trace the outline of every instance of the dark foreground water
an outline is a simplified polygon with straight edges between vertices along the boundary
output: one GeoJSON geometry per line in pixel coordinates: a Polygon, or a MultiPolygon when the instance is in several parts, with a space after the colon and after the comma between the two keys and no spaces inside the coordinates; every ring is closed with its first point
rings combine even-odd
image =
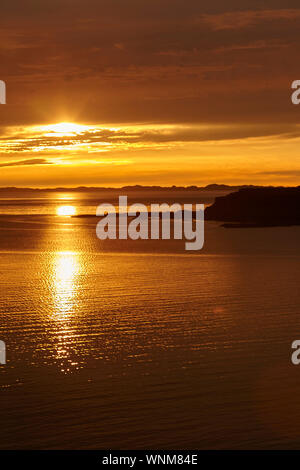
{"type": "Polygon", "coordinates": [[[47,210],[41,215],[33,214],[29,205],[25,211],[3,210],[0,219],[0,337],[7,345],[7,364],[0,366],[0,448],[70,449],[207,448],[300,448],[300,368],[291,364],[291,342],[300,338],[299,322],[300,306],[299,280],[300,276],[300,227],[226,230],[213,223],[207,223],[205,249],[198,254],[185,253],[183,242],[101,242],[95,238],[95,219],[57,217],[47,210]]]}

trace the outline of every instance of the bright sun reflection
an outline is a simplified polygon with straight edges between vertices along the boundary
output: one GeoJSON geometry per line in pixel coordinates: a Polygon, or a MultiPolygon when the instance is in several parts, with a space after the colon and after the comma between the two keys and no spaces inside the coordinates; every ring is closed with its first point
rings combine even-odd
{"type": "Polygon", "coordinates": [[[74,277],[78,269],[78,263],[76,255],[71,252],[59,252],[55,261],[55,280],[56,290],[61,294],[68,297],[73,294],[74,287],[73,283],[74,277]]]}
{"type": "Polygon", "coordinates": [[[71,216],[76,215],[76,208],[73,206],[69,205],[65,205],[63,206],[59,206],[56,211],[58,216],[71,216]]]}
{"type": "Polygon", "coordinates": [[[69,251],[64,252],[58,252],[55,256],[53,262],[53,285],[55,296],[55,308],[56,314],[60,316],[73,312],[73,306],[74,296],[76,293],[76,277],[80,270],[80,265],[77,253],[69,251]]]}
{"type": "Polygon", "coordinates": [[[56,352],[55,356],[60,365],[61,372],[67,374],[74,370],[78,370],[79,366],[73,351],[75,339],[72,332],[76,323],[76,300],[79,294],[79,282],[81,267],[80,259],[77,253],[70,251],[64,251],[56,253],[53,259],[52,284],[54,305],[53,312],[55,315],[56,341],[56,352]]]}

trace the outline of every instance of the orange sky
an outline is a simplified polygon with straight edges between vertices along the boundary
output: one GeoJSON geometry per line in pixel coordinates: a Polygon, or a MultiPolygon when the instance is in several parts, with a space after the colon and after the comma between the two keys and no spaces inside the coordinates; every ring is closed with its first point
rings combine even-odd
{"type": "Polygon", "coordinates": [[[127,184],[202,185],[214,182],[238,184],[244,183],[298,185],[300,180],[299,123],[300,106],[291,105],[291,81],[300,79],[299,48],[300,9],[297,1],[275,1],[230,1],[166,0],[143,1],[139,0],[87,0],[84,4],[78,0],[31,0],[25,3],[17,0],[1,3],[0,53],[1,77],[7,84],[7,105],[0,105],[0,186],[66,186],[89,185],[121,186],[127,184]]]}

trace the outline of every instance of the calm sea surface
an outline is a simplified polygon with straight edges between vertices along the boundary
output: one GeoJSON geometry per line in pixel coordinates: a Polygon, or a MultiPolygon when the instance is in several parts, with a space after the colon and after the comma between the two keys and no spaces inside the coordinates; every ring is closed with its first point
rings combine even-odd
{"type": "MultiPolygon", "coordinates": [[[[78,214],[95,214],[96,206],[108,199],[65,194],[27,200],[8,198],[0,200],[0,337],[7,345],[7,364],[0,366],[0,448],[132,449],[145,448],[171,449],[234,448],[300,448],[300,368],[291,364],[291,342],[300,338],[300,244],[300,227],[257,229],[225,229],[212,222],[206,223],[205,248],[197,254],[184,252],[184,241],[101,241],[96,238],[96,218],[57,217],[58,206],[73,205],[78,214]]],[[[211,195],[204,196],[199,202],[211,203],[211,195]]]]}

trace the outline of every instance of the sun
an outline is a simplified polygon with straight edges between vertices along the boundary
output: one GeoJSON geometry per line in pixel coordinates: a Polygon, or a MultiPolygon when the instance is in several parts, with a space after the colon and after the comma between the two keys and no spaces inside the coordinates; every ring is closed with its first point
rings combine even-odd
{"type": "Polygon", "coordinates": [[[74,123],[66,122],[63,122],[59,123],[46,126],[43,127],[43,130],[51,134],[51,135],[64,136],[73,135],[86,131],[89,127],[87,126],[74,123]]]}
{"type": "Polygon", "coordinates": [[[58,216],[63,216],[68,217],[76,215],[76,209],[74,206],[70,206],[64,205],[65,206],[60,206],[58,207],[56,212],[58,216]]]}

